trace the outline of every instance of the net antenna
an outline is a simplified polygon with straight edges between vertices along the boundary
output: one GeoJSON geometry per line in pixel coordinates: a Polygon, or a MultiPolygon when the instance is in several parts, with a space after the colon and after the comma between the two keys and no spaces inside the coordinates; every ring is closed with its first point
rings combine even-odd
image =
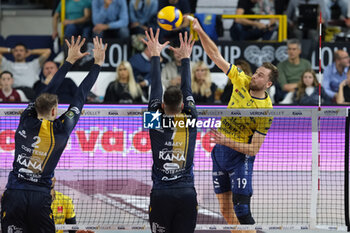
{"type": "Polygon", "coordinates": [[[322,73],[322,13],[320,10],[319,23],[319,80],[319,110],[321,110],[321,96],[322,78],[323,80],[322,73]]]}

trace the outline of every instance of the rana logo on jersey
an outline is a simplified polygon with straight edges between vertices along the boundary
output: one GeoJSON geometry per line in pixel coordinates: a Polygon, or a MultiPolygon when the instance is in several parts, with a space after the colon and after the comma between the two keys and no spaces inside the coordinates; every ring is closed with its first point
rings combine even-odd
{"type": "Polygon", "coordinates": [[[161,127],[161,121],[160,116],[163,114],[161,114],[158,109],[156,112],[144,112],[143,117],[143,127],[146,129],[160,129],[161,127]]]}

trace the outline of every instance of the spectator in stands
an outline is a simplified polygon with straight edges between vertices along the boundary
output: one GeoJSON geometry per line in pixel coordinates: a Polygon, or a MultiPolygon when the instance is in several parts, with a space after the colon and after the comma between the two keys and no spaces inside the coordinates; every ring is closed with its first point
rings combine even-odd
{"type": "Polygon", "coordinates": [[[14,89],[12,87],[14,81],[12,73],[8,71],[3,71],[0,75],[0,102],[21,102],[21,99],[19,93],[14,89]]]}
{"type": "MultiPolygon", "coordinates": [[[[277,30],[276,23],[276,19],[264,20],[259,20],[243,18],[238,18],[234,20],[234,21],[230,31],[231,38],[235,41],[252,40],[256,40],[260,38],[267,40],[272,39],[273,32],[277,30]]],[[[266,0],[239,0],[236,11],[236,15],[252,14],[261,15],[274,14],[274,9],[273,2],[266,0]]]]}
{"type": "Polygon", "coordinates": [[[112,82],[108,85],[104,99],[104,103],[142,103],[142,97],[143,93],[140,85],[136,83],[133,73],[132,67],[130,63],[126,61],[122,61],[116,70],[117,74],[116,80],[112,82]]]}
{"type": "MultiPolygon", "coordinates": [[[[65,78],[64,78],[61,84],[56,93],[58,95],[59,103],[61,103],[70,104],[74,97],[77,90],[77,86],[73,80],[67,77],[65,78]]],[[[43,65],[43,69],[42,71],[44,78],[44,80],[40,80],[35,83],[33,88],[37,96],[48,84],[49,84],[55,74],[58,70],[58,67],[56,63],[52,61],[48,61],[43,65]]]]}
{"type": "Polygon", "coordinates": [[[196,13],[197,1],[198,0],[189,0],[190,4],[190,13],[195,14],[196,13]]]}
{"type": "Polygon", "coordinates": [[[345,104],[350,105],[350,69],[348,69],[347,75],[347,79],[343,80],[340,84],[339,87],[339,91],[337,95],[336,96],[336,103],[339,104],[345,104]]]}
{"type": "Polygon", "coordinates": [[[191,77],[192,81],[192,91],[193,97],[196,103],[199,104],[213,104],[215,100],[215,94],[217,87],[211,80],[211,74],[209,69],[207,65],[202,61],[198,61],[193,67],[192,69],[192,73],[191,77]]]}
{"type": "Polygon", "coordinates": [[[128,8],[126,0],[92,0],[92,19],[94,27],[93,28],[93,33],[99,37],[120,39],[123,40],[127,40],[129,37],[129,33],[128,22],[129,24],[128,8]]]}
{"type": "Polygon", "coordinates": [[[183,22],[181,26],[177,28],[172,31],[168,31],[161,29],[160,30],[160,34],[159,39],[161,43],[166,42],[164,41],[169,41],[174,43],[174,47],[178,45],[179,44],[178,37],[178,33],[180,32],[184,33],[185,31],[189,31],[190,21],[186,16],[190,14],[191,13],[190,2],[187,0],[163,0],[159,1],[159,10],[167,6],[174,6],[179,9],[182,13],[184,17],[183,18],[183,22]]]}
{"type": "Polygon", "coordinates": [[[141,87],[143,91],[143,94],[146,99],[148,99],[148,94],[149,86],[151,82],[151,78],[150,74],[151,66],[150,59],[151,61],[151,55],[149,49],[145,47],[143,52],[139,53],[137,53],[130,58],[129,61],[132,67],[135,80],[141,87]]]}
{"type": "Polygon", "coordinates": [[[324,20],[328,23],[335,24],[342,26],[345,26],[345,18],[347,18],[348,14],[348,7],[349,1],[347,0],[324,0],[325,8],[325,12],[322,12],[324,20]],[[341,21],[339,22],[331,22],[333,21],[341,21]]]}
{"type": "Polygon", "coordinates": [[[180,87],[181,81],[181,59],[178,57],[171,51],[170,53],[173,60],[166,63],[162,69],[161,76],[163,87],[165,89],[169,87],[170,86],[176,86],[180,87]]]}
{"type": "MultiPolygon", "coordinates": [[[[307,69],[302,75],[297,87],[294,92],[293,99],[293,104],[300,105],[318,105],[319,101],[319,83],[316,76],[315,72],[311,69],[307,69]]],[[[331,102],[331,100],[325,93],[323,89],[321,89],[322,104],[327,104],[331,102]]]]}
{"type": "Polygon", "coordinates": [[[303,58],[300,58],[301,50],[301,44],[299,40],[295,39],[291,39],[287,41],[287,52],[288,56],[287,60],[281,62],[277,65],[279,73],[278,81],[283,91],[292,93],[294,92],[298,82],[300,81],[301,74],[306,70],[311,68],[311,65],[309,61],[303,58]]]}
{"type": "MultiPolygon", "coordinates": [[[[228,79],[227,83],[221,96],[220,99],[222,103],[223,104],[227,105],[229,103],[232,93],[233,87],[232,83],[230,79],[228,79]]],[[[239,59],[235,63],[236,66],[240,69],[247,75],[251,77],[252,75],[252,71],[250,65],[247,61],[239,59]]]]}
{"type": "Polygon", "coordinates": [[[13,74],[14,82],[13,87],[24,92],[25,96],[29,99],[34,99],[34,92],[32,88],[34,84],[39,78],[40,71],[42,66],[51,54],[51,50],[49,48],[39,49],[32,49],[34,50],[27,49],[26,45],[20,43],[15,45],[13,49],[8,48],[4,47],[0,47],[0,70],[4,70],[9,71],[13,74]],[[14,62],[7,59],[2,55],[5,53],[12,53],[14,58],[14,62]],[[31,55],[38,55],[39,57],[28,62],[27,63],[26,58],[31,55]]]}
{"type": "MultiPolygon", "coordinates": [[[[64,32],[64,36],[69,38],[72,36],[76,36],[80,35],[85,38],[91,38],[91,0],[66,0],[66,4],[65,8],[66,12],[65,14],[65,18],[62,22],[65,28],[64,32]]],[[[58,35],[58,22],[60,18],[61,10],[61,1],[56,9],[56,11],[54,15],[52,24],[53,28],[52,38],[55,39],[58,35]]]]}
{"type": "Polygon", "coordinates": [[[158,0],[130,0],[129,4],[129,8],[130,26],[131,34],[144,34],[145,31],[151,26],[154,30],[157,26],[157,21],[156,17],[158,10],[158,0]]]}
{"type": "Polygon", "coordinates": [[[319,10],[325,12],[325,7],[324,0],[290,0],[288,4],[287,11],[286,13],[288,18],[288,26],[289,34],[291,38],[296,38],[300,40],[305,38],[314,40],[318,40],[318,30],[317,28],[319,24],[318,20],[319,20],[318,14],[319,10]],[[317,13],[313,8],[316,4],[319,7],[315,6],[318,10],[317,13]]]}
{"type": "Polygon", "coordinates": [[[322,84],[324,88],[327,95],[331,98],[335,98],[336,94],[339,90],[339,86],[342,81],[346,79],[347,79],[347,73],[349,69],[350,63],[349,53],[343,50],[338,50],[334,52],[334,62],[326,67],[325,68],[323,74],[323,79],[322,84]]]}

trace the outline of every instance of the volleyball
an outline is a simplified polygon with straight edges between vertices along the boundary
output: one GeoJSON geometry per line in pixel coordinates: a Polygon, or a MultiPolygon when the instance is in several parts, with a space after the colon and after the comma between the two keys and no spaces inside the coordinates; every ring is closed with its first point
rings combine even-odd
{"type": "Polygon", "coordinates": [[[182,24],[183,19],[182,12],[178,9],[173,6],[166,6],[159,11],[157,17],[157,21],[160,27],[164,29],[165,30],[170,31],[178,27],[182,24]]]}

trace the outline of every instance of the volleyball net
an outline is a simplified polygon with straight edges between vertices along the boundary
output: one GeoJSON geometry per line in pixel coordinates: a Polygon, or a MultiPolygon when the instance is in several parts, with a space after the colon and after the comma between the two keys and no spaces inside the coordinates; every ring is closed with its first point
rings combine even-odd
{"type": "MultiPolygon", "coordinates": [[[[205,122],[198,129],[194,160],[195,187],[197,191],[198,206],[197,230],[262,229],[312,229],[317,228],[346,230],[346,214],[348,206],[347,199],[349,187],[345,185],[348,174],[348,129],[347,108],[327,108],[319,110],[313,108],[260,110],[212,108],[198,108],[199,120],[205,122]],[[251,202],[252,215],[257,223],[252,226],[237,226],[227,225],[221,213],[217,199],[213,189],[211,151],[214,145],[211,141],[210,129],[223,117],[234,117],[238,119],[254,119],[269,118],[274,119],[255,161],[253,179],[253,194],[251,202]]],[[[72,133],[66,148],[55,171],[56,182],[55,189],[72,198],[76,213],[77,225],[59,225],[57,229],[104,229],[113,230],[149,228],[148,219],[149,196],[152,186],[151,174],[152,156],[148,129],[144,128],[144,113],[147,109],[137,108],[123,108],[111,105],[84,109],[81,118],[72,133]]],[[[0,192],[4,191],[8,176],[14,157],[14,136],[19,120],[20,108],[4,108],[3,104],[0,109],[0,192]]]]}

